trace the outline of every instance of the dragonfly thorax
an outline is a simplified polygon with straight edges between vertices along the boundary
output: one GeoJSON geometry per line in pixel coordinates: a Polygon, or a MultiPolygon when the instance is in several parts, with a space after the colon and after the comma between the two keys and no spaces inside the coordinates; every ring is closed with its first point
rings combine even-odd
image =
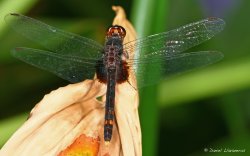
{"type": "Polygon", "coordinates": [[[121,64],[121,56],[123,52],[122,44],[123,40],[118,36],[112,36],[114,37],[107,38],[106,41],[104,49],[104,60],[103,60],[106,67],[107,68],[114,68],[120,64],[121,64]]]}

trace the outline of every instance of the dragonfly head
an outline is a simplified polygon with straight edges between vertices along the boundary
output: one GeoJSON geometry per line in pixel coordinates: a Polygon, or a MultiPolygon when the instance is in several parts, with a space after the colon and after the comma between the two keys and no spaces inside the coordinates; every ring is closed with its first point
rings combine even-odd
{"type": "Polygon", "coordinates": [[[109,27],[107,30],[107,35],[106,33],[107,38],[113,37],[116,36],[120,37],[121,39],[125,39],[124,38],[126,35],[126,31],[123,27],[118,25],[116,25],[109,27]]]}

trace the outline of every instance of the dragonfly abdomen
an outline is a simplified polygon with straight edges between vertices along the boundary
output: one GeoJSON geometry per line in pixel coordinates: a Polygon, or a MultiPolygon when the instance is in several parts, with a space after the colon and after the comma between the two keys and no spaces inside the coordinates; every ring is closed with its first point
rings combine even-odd
{"type": "Polygon", "coordinates": [[[107,78],[108,76],[107,83],[107,90],[106,97],[105,114],[104,131],[104,140],[106,141],[110,141],[112,136],[112,132],[114,120],[114,111],[115,99],[115,95],[116,77],[116,69],[114,68],[109,68],[108,71],[107,78]]]}

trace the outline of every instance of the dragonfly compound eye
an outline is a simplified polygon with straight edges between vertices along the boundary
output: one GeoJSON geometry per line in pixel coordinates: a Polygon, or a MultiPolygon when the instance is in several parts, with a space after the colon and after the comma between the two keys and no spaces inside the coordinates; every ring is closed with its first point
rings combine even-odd
{"type": "Polygon", "coordinates": [[[115,26],[111,26],[109,29],[108,27],[107,34],[108,37],[117,36],[121,36],[119,37],[124,38],[126,35],[126,31],[123,27],[118,25],[113,25],[115,26]]]}

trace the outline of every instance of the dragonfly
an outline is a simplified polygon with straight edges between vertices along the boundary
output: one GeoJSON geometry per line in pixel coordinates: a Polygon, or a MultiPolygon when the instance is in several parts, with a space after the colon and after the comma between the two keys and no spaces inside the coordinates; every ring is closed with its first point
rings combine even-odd
{"type": "Polygon", "coordinates": [[[88,38],[83,37],[76,34],[70,33],[48,25],[32,18],[16,13],[11,13],[5,16],[6,23],[10,25],[13,29],[27,38],[43,46],[46,50],[35,49],[23,47],[14,48],[11,52],[15,57],[25,62],[34,66],[48,71],[72,83],[80,82],[86,79],[92,79],[96,73],[96,79],[102,83],[106,84],[107,88],[105,105],[104,136],[104,141],[109,142],[112,137],[112,132],[115,115],[114,111],[115,105],[115,87],[122,83],[127,82],[130,75],[128,70],[133,71],[136,75],[138,83],[137,86],[132,86],[136,89],[157,83],[164,78],[168,76],[181,73],[217,62],[223,58],[223,53],[215,51],[184,52],[187,50],[201,43],[210,39],[223,30],[225,23],[222,19],[214,17],[207,18],[202,20],[185,25],[173,30],[144,37],[123,44],[124,37],[126,36],[126,31],[122,26],[114,25],[107,29],[105,41],[104,45],[88,38]],[[160,72],[162,76],[157,76],[157,74],[148,74],[146,78],[147,69],[147,65],[160,72]],[[137,53],[136,57],[132,57],[134,52],[137,53]]]}

